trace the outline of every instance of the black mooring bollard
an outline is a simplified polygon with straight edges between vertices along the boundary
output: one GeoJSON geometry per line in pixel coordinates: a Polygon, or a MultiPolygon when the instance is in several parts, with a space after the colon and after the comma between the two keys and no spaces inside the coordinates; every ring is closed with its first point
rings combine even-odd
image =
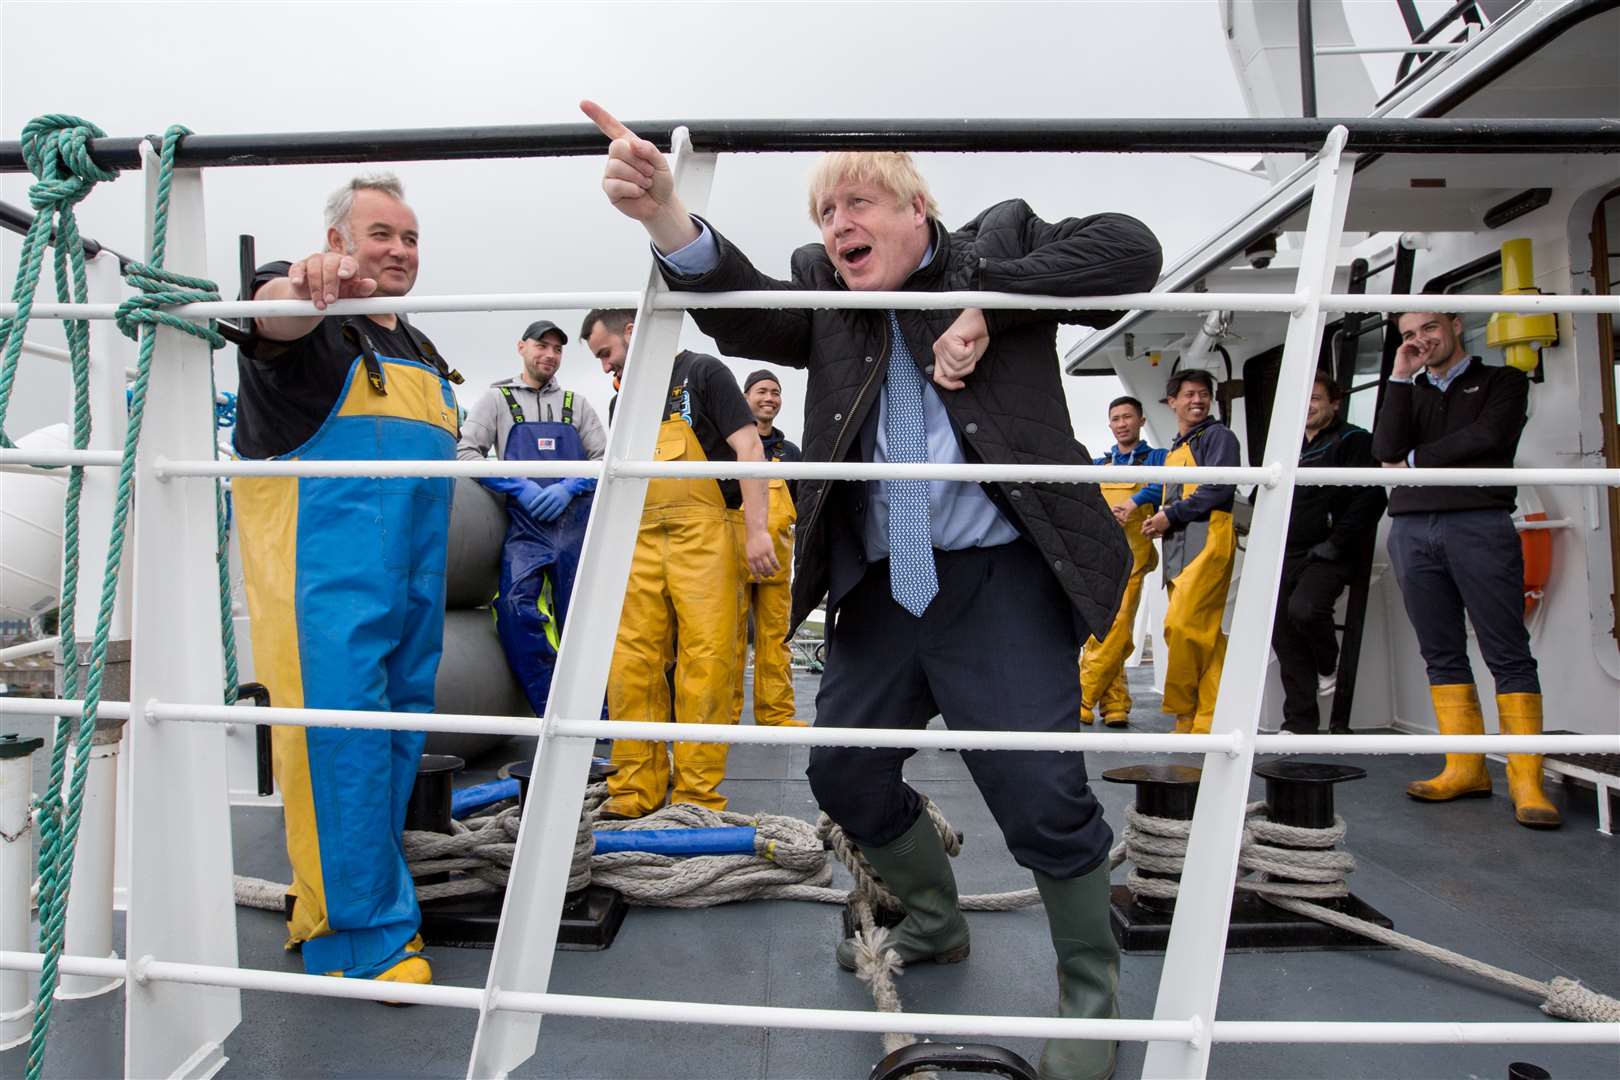
{"type": "MultiPolygon", "coordinates": [[[[452,787],[454,775],[465,766],[463,759],[450,755],[424,755],[419,760],[417,775],[407,806],[405,829],[409,831],[429,831],[447,834],[452,833],[452,787]]],[[[419,885],[442,884],[450,880],[448,871],[418,876],[415,879],[419,885]]]]}
{"type": "Polygon", "coordinates": [[[1318,829],[1331,827],[1335,818],[1333,785],[1343,781],[1365,778],[1365,769],[1354,766],[1284,759],[1279,761],[1265,761],[1253,768],[1254,775],[1264,778],[1269,819],[1280,824],[1318,829]]]}
{"type": "MultiPolygon", "coordinates": [[[[507,766],[507,775],[519,782],[519,793],[518,798],[520,806],[525,804],[530,784],[532,769],[532,761],[518,761],[507,766]]],[[[616,767],[609,762],[593,758],[587,782],[593,784],[598,783],[617,772],[616,767]]]]}
{"type": "MultiPolygon", "coordinates": [[[[1202,769],[1181,765],[1156,763],[1123,767],[1105,771],[1102,775],[1104,780],[1115,783],[1128,783],[1136,786],[1135,803],[1138,811],[1149,816],[1182,820],[1192,820],[1202,769]]],[[[1170,912],[1174,910],[1176,900],[1168,898],[1140,897],[1134,902],[1149,911],[1170,912]]],[[[1179,880],[1179,875],[1138,869],[1144,878],[1160,878],[1179,880]]]]}

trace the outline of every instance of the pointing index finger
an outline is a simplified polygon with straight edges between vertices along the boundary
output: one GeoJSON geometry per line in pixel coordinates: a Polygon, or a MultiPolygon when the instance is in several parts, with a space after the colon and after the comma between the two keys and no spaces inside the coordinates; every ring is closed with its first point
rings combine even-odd
{"type": "Polygon", "coordinates": [[[633,133],[621,122],[603,107],[593,101],[582,100],[579,107],[609,140],[630,137],[635,137],[633,133]]]}

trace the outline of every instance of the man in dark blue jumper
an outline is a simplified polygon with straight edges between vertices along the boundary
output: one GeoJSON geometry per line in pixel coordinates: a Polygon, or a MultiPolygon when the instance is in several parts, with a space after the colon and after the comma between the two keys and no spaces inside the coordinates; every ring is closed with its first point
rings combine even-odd
{"type": "MultiPolygon", "coordinates": [[[[1472,623],[1482,655],[1494,678],[1501,733],[1538,734],[1542,729],[1542,702],[1538,672],[1523,619],[1523,553],[1512,519],[1514,487],[1406,487],[1396,488],[1390,498],[1389,556],[1426,664],[1439,732],[1473,736],[1484,732],[1484,721],[1468,656],[1464,619],[1472,623]]],[[[1511,467],[1527,415],[1529,383],[1523,371],[1488,365],[1463,350],[1461,320],[1447,312],[1410,312],[1399,316],[1400,344],[1373,435],[1373,454],[1387,467],[1511,467]]],[[[1541,755],[1508,755],[1508,781],[1517,821],[1530,828],[1557,828],[1562,817],[1543,792],[1541,755]]],[[[1445,769],[1436,777],[1408,785],[1411,798],[1434,802],[1491,795],[1491,781],[1481,754],[1447,754],[1445,769]]]]}

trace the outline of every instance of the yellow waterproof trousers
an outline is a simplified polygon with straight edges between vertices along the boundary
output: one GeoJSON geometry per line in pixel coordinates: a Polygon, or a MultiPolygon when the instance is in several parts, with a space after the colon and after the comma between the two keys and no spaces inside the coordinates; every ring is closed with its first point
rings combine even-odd
{"type": "MultiPolygon", "coordinates": [[[[761,726],[808,726],[795,718],[796,709],[792,679],[791,649],[786,640],[791,610],[791,568],[796,510],[785,480],[769,480],[768,526],[780,568],[775,575],[762,581],[750,581],[746,566],[742,571],[743,612],[739,627],[739,664],[733,703],[733,723],[740,722],[744,699],[742,673],[747,663],[747,615],[752,612],[754,628],[754,721],[761,726]]],[[[746,549],[746,530],[739,522],[736,541],[739,557],[746,549]]]]}
{"type": "MultiPolygon", "coordinates": [[[[1141,524],[1156,511],[1149,505],[1135,507],[1122,526],[1133,554],[1133,564],[1119,610],[1110,629],[1102,640],[1092,637],[1085,644],[1079,667],[1082,695],[1081,723],[1092,724],[1094,711],[1101,711],[1107,724],[1122,725],[1127,722],[1132,704],[1124,669],[1125,661],[1134,653],[1134,626],[1143,590],[1143,580],[1158,566],[1158,556],[1151,540],[1141,534],[1141,524]]],[[[1111,507],[1127,504],[1143,485],[1120,483],[1100,484],[1103,495],[1111,507]]]]}
{"type": "MultiPolygon", "coordinates": [[[[674,673],[673,712],[676,723],[732,723],[734,687],[739,680],[737,640],[744,570],[736,542],[741,511],[727,509],[715,480],[650,480],[626,592],[608,688],[609,717],[617,721],[668,722],[671,717],[670,670],[674,673]]],[[[724,744],[674,742],[672,795],[670,757],[665,743],[615,739],[612,760],[619,770],[608,779],[610,797],[602,811],[622,817],[640,817],[661,807],[667,797],[721,811],[728,800],[716,790],[723,780],[728,747],[724,744]]],[[[689,425],[677,417],[661,424],[656,460],[707,460],[689,425]]]]}
{"type": "MultiPolygon", "coordinates": [[[[1205,522],[1196,522],[1185,528],[1202,533],[1202,547],[1166,585],[1169,597],[1163,632],[1168,653],[1162,711],[1177,717],[1177,732],[1208,733],[1212,724],[1227,642],[1221,625],[1234,566],[1236,547],[1232,515],[1225,511],[1213,511],[1205,522]]],[[[1167,457],[1166,466],[1197,465],[1190,449],[1184,444],[1167,457]]],[[[1197,485],[1183,485],[1182,499],[1190,495],[1197,485]]]]}

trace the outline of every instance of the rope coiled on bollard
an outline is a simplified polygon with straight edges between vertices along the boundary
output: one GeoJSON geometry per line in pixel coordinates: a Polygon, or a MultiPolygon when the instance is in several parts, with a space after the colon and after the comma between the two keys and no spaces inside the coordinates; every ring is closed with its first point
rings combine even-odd
{"type": "MultiPolygon", "coordinates": [[[[1332,827],[1311,829],[1277,823],[1263,817],[1267,804],[1258,801],[1247,806],[1239,868],[1261,876],[1237,880],[1236,888],[1255,893],[1270,904],[1543,999],[1540,1008],[1547,1015],[1578,1022],[1620,1022],[1620,1001],[1590,989],[1562,975],[1544,983],[1310,901],[1329,900],[1350,895],[1345,877],[1356,869],[1353,855],[1334,849],[1346,834],[1344,819],[1336,817],[1332,827]]],[[[1126,881],[1134,897],[1176,898],[1179,881],[1141,876],[1140,870],[1179,874],[1183,865],[1191,821],[1148,816],[1131,807],[1127,811],[1125,838],[1111,853],[1112,866],[1127,860],[1134,865],[1126,881]]]]}

